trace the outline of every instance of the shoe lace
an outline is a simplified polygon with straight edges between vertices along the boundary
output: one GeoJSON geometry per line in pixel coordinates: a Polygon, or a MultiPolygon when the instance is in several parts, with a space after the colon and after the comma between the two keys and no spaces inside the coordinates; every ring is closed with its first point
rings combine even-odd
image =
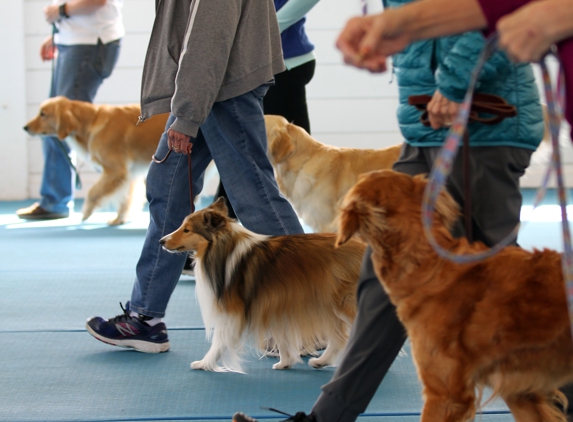
{"type": "Polygon", "coordinates": [[[305,412],[298,412],[294,415],[292,415],[274,408],[266,407],[262,407],[261,405],[261,409],[269,410],[283,415],[288,416],[288,418],[282,422],[298,422],[311,421],[312,419],[308,417],[305,412]]]}
{"type": "Polygon", "coordinates": [[[123,305],[120,301],[120,306],[123,312],[123,314],[117,316],[109,319],[109,322],[112,323],[123,322],[130,321],[132,318],[129,312],[126,308],[125,309],[123,305]]]}

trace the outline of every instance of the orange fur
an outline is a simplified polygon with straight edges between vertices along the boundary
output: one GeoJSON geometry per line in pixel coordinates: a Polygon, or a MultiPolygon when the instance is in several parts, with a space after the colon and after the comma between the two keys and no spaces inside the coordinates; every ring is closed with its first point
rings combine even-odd
{"type": "Polygon", "coordinates": [[[374,170],[391,168],[401,152],[401,144],[378,150],[371,149],[343,148],[323,144],[314,139],[302,128],[289,123],[283,116],[265,115],[268,143],[268,156],[273,166],[280,191],[290,201],[300,218],[316,232],[337,232],[336,218],[340,201],[346,193],[356,182],[360,174],[374,170]]]}
{"type": "MultiPolygon", "coordinates": [[[[556,405],[565,399],[557,389],[573,380],[573,347],[567,309],[560,254],[550,250],[528,252],[518,247],[507,247],[495,256],[477,263],[459,264],[440,258],[426,240],[421,224],[421,203],[427,182],[422,176],[413,177],[387,170],[364,174],[344,199],[341,213],[338,243],[343,244],[356,232],[372,246],[374,268],[410,337],[414,359],[423,388],[424,402],[422,421],[464,421],[473,419],[476,411],[476,392],[487,386],[504,399],[518,422],[565,421],[564,415],[556,405]]],[[[458,254],[465,254],[487,249],[482,243],[468,244],[467,239],[453,239],[447,228],[457,217],[458,211],[455,203],[447,193],[441,193],[436,209],[433,232],[440,245],[458,254]]]]}
{"type": "Polygon", "coordinates": [[[195,251],[196,290],[208,337],[212,335],[212,347],[202,361],[192,362],[192,368],[217,371],[224,370],[241,371],[239,351],[247,338],[255,339],[254,344],[275,344],[281,360],[272,368],[285,370],[300,360],[300,352],[316,353],[315,347],[318,342],[328,345],[321,356],[310,359],[309,364],[316,368],[334,364],[346,343],[349,328],[355,318],[356,308],[356,292],[360,267],[365,245],[354,239],[340,249],[334,247],[335,234],[308,234],[281,236],[262,236],[249,231],[228,217],[224,202],[221,198],[212,205],[187,217],[180,228],[159,241],[166,250],[174,252],[195,251]]]}
{"type": "Polygon", "coordinates": [[[119,203],[117,217],[108,224],[117,225],[129,221],[129,214],[133,207],[136,184],[142,182],[165,127],[168,114],[156,116],[137,125],[141,110],[138,105],[113,106],[109,105],[97,105],[86,102],[70,100],[61,96],[48,99],[41,104],[38,115],[28,122],[24,128],[30,135],[56,135],[62,142],[65,138],[75,151],[89,160],[97,169],[101,169],[101,176],[88,192],[83,207],[83,220],[89,218],[96,208],[102,206],[111,199],[117,199],[119,203]]]}

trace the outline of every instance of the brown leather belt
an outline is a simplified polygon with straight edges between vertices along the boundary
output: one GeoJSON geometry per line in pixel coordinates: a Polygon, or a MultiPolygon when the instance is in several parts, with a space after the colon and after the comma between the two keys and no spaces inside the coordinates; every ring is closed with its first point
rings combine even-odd
{"type": "MultiPolygon", "coordinates": [[[[517,116],[517,111],[516,107],[510,104],[503,98],[497,95],[481,93],[475,93],[472,102],[468,119],[469,122],[479,122],[488,125],[494,125],[499,123],[506,118],[517,116]],[[480,113],[486,114],[490,116],[480,116],[480,113]]],[[[469,148],[469,140],[468,131],[466,127],[463,140],[463,168],[464,202],[464,215],[466,236],[470,244],[473,240],[472,229],[471,200],[470,173],[469,148]]],[[[415,106],[418,110],[423,111],[420,120],[424,126],[430,126],[427,108],[427,105],[432,98],[430,95],[413,95],[408,98],[408,104],[415,106]]]]}

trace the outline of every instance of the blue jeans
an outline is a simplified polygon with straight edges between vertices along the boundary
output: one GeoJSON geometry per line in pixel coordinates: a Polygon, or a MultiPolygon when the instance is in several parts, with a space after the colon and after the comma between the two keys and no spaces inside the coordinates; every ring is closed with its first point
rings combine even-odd
{"type": "MultiPolygon", "coordinates": [[[[50,98],[61,95],[71,99],[92,102],[100,85],[111,73],[117,61],[121,42],[117,40],[104,45],[99,41],[97,45],[58,45],[58,54],[51,87],[50,98]]],[[[42,138],[44,161],[44,168],[40,192],[41,197],[40,206],[49,212],[68,212],[68,203],[73,199],[73,176],[71,167],[62,149],[57,143],[60,142],[56,136],[46,136],[42,138]]],[[[70,147],[63,141],[64,150],[70,155],[70,147]]]]}
{"type": "MultiPolygon", "coordinates": [[[[205,170],[210,161],[214,160],[228,195],[229,200],[242,224],[248,229],[260,234],[275,235],[304,233],[299,220],[290,204],[279,192],[272,167],[266,155],[267,141],[262,106],[262,99],[267,89],[267,84],[243,95],[224,101],[216,102],[193,143],[192,154],[193,195],[198,195],[202,190],[205,170]]],[[[163,250],[159,243],[159,239],[177,229],[190,211],[190,197],[188,177],[188,163],[186,155],[172,153],[163,164],[151,163],[147,178],[147,194],[150,212],[150,223],[136,271],[136,278],[131,298],[130,309],[141,314],[152,317],[163,317],[170,297],[180,277],[186,258],[185,254],[172,254],[163,250]]],[[[167,133],[163,133],[155,156],[162,159],[168,152],[167,133]]],[[[166,128],[170,127],[174,119],[171,115],[166,124],[166,128]]]]}

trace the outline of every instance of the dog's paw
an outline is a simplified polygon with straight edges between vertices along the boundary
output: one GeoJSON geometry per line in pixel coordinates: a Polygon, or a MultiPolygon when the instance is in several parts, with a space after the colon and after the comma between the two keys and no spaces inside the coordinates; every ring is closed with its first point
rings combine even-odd
{"type": "Polygon", "coordinates": [[[126,219],[118,217],[116,217],[116,218],[107,222],[109,226],[118,226],[124,224],[128,222],[126,219]]]}
{"type": "Polygon", "coordinates": [[[311,358],[310,360],[309,358],[308,364],[312,367],[316,369],[321,369],[329,365],[328,364],[328,363],[320,361],[320,358],[311,358]]]}
{"type": "Polygon", "coordinates": [[[292,365],[291,364],[287,364],[279,362],[272,366],[272,369],[282,370],[286,369],[290,369],[292,365]]]}
{"type": "Polygon", "coordinates": [[[195,361],[190,364],[191,369],[198,370],[205,370],[205,365],[203,361],[195,361]]]}

